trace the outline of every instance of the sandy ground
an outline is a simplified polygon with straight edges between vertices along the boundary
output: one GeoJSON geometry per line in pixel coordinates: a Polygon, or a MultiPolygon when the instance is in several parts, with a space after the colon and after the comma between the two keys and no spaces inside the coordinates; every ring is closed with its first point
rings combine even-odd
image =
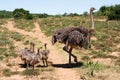
{"type": "MultiPolygon", "coordinates": [[[[52,45],[51,42],[50,38],[46,37],[46,35],[42,32],[38,23],[36,22],[34,23],[35,27],[32,32],[28,32],[14,27],[14,22],[10,21],[7,21],[9,22],[5,25],[3,26],[9,29],[11,31],[19,32],[19,33],[24,35],[28,35],[41,41],[43,44],[46,43],[48,44],[48,49],[50,50],[49,59],[53,64],[57,64],[62,65],[68,63],[68,61],[65,61],[64,57],[65,59],[64,55],[60,54],[60,52],[55,48],[56,47],[52,45]]],[[[58,80],[80,80],[80,74],[77,73],[74,69],[70,68],[64,68],[61,66],[57,67],[55,67],[54,73],[54,77],[58,80]]],[[[19,75],[15,75],[10,77],[9,78],[5,77],[0,78],[0,80],[9,80],[7,79],[12,80],[27,80],[25,77],[19,75]]],[[[21,47],[25,47],[24,46],[21,42],[15,42],[15,46],[17,46],[21,45],[21,47]]],[[[18,63],[22,63],[19,57],[14,60],[18,63]]],[[[21,71],[25,69],[18,67],[17,66],[17,70],[21,71]]],[[[30,79],[28,80],[33,80],[34,79],[30,79]]],[[[14,68],[13,69],[14,71],[14,68]]]]}

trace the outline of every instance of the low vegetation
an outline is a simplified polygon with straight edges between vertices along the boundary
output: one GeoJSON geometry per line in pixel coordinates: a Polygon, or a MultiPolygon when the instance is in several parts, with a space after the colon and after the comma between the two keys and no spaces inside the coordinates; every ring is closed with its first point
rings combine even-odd
{"type": "MultiPolygon", "coordinates": [[[[104,17],[106,14],[105,12],[103,15],[104,16],[98,16],[98,15],[102,15],[100,11],[99,14],[97,13],[95,13],[95,32],[93,36],[97,39],[95,39],[91,40],[90,44],[87,50],[82,49],[78,50],[75,50],[74,52],[78,57],[79,55],[80,62],[82,59],[83,65],[80,67],[75,68],[73,69],[77,69],[78,73],[83,76],[81,78],[85,80],[86,79],[96,80],[97,79],[105,80],[106,77],[103,72],[105,71],[109,71],[109,73],[108,75],[112,74],[112,72],[119,74],[120,72],[119,67],[120,69],[120,60],[118,56],[112,55],[110,55],[114,52],[120,52],[120,22],[119,20],[111,21],[106,19],[106,17],[104,17]],[[103,59],[103,61],[107,59],[111,59],[112,63],[111,64],[107,64],[105,65],[100,63],[99,59],[103,59]],[[93,61],[96,59],[98,59],[98,61],[93,61]],[[99,18],[102,20],[104,21],[100,21],[99,18]],[[107,20],[105,22],[104,18],[107,20]]],[[[76,26],[84,26],[88,28],[90,27],[90,21],[88,15],[90,14],[85,13],[85,16],[81,15],[73,16],[77,14],[65,15],[67,14],[56,16],[50,16],[46,14],[42,17],[40,16],[42,15],[36,15],[40,17],[38,18],[33,20],[19,19],[11,19],[14,21],[14,25],[15,27],[29,32],[33,30],[35,26],[34,23],[36,21],[39,23],[40,27],[45,34],[46,35],[49,37],[51,36],[54,31],[55,30],[60,28],[76,26]]],[[[17,32],[12,32],[7,29],[2,27],[2,25],[6,24],[8,20],[9,19],[0,19],[0,62],[1,62],[5,59],[11,56],[15,58],[17,57],[16,50],[15,52],[16,45],[15,47],[14,42],[20,42],[24,44],[26,48],[30,42],[30,41],[34,41],[37,43],[35,44],[41,44],[36,47],[42,48],[42,43],[34,38],[34,39],[29,36],[25,36],[17,32]]],[[[51,67],[45,68],[44,68],[32,70],[33,69],[25,70],[22,72],[14,72],[7,68],[2,70],[4,76],[8,76],[8,77],[15,74],[20,74],[28,76],[35,75],[40,75],[44,72],[50,72],[54,71],[54,67],[50,68],[51,67]]],[[[102,8],[99,10],[102,11],[102,8]]],[[[58,44],[57,47],[59,47],[58,44]]],[[[8,68],[10,65],[8,66],[7,64],[8,68]]]]}
{"type": "Polygon", "coordinates": [[[27,69],[23,71],[22,74],[23,75],[28,76],[35,75],[39,75],[43,72],[39,69],[34,69],[36,70],[31,69],[27,69]]]}
{"type": "Polygon", "coordinates": [[[5,25],[3,24],[7,23],[6,19],[0,19],[0,25],[5,25]]]}
{"type": "Polygon", "coordinates": [[[3,76],[10,77],[10,76],[19,74],[21,72],[15,71],[11,71],[10,69],[7,68],[3,69],[2,73],[3,71],[3,76]]]}
{"type": "Polygon", "coordinates": [[[15,52],[14,40],[17,41],[22,41],[24,38],[24,36],[16,32],[11,32],[7,29],[2,27],[0,27],[1,28],[0,31],[0,60],[4,60],[3,59],[10,56],[17,57],[16,50],[15,52]]]}
{"type": "Polygon", "coordinates": [[[34,25],[34,21],[32,20],[19,19],[15,19],[17,20],[13,20],[15,21],[15,25],[14,26],[20,29],[22,29],[26,31],[31,31],[35,26],[34,25]]]}
{"type": "Polygon", "coordinates": [[[38,75],[39,75],[43,73],[44,72],[50,72],[54,71],[54,68],[52,67],[45,67],[47,68],[33,69],[35,70],[31,69],[27,69],[22,72],[22,75],[27,76],[35,75],[33,76],[38,75]]]}

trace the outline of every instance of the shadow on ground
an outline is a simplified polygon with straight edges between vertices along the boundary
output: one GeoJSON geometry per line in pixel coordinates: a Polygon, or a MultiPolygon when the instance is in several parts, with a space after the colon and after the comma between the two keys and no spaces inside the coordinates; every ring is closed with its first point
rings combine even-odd
{"type": "MultiPolygon", "coordinates": [[[[27,68],[27,65],[25,64],[20,64],[18,65],[22,68],[27,68]]],[[[43,65],[42,65],[38,65],[35,67],[47,67],[43,65]]],[[[29,67],[32,67],[30,64],[29,67]]]]}
{"type": "Polygon", "coordinates": [[[83,66],[83,62],[77,62],[79,63],[75,63],[67,64],[69,63],[63,64],[52,64],[53,67],[62,68],[75,68],[83,66]]]}
{"type": "Polygon", "coordinates": [[[20,64],[18,65],[22,68],[26,68],[27,65],[25,64],[20,64]]]}
{"type": "MultiPolygon", "coordinates": [[[[26,68],[27,66],[27,64],[25,62],[24,64],[20,64],[18,65],[22,68],[26,68]]],[[[40,64],[35,67],[48,67],[44,65],[42,65],[44,64],[40,64]]],[[[51,66],[53,63],[50,61],[48,61],[48,66],[51,66]]],[[[29,67],[33,67],[30,65],[29,63],[29,67]]]]}
{"type": "MultiPolygon", "coordinates": [[[[69,63],[63,64],[53,64],[52,62],[48,62],[48,66],[50,66],[58,68],[75,68],[83,66],[83,62],[74,63],[68,64],[69,63]]],[[[27,65],[25,64],[20,64],[18,65],[22,68],[26,68],[27,65]]],[[[38,65],[35,67],[47,67],[43,65],[42,65],[38,65]]],[[[29,65],[29,67],[33,67],[31,66],[29,65]]]]}

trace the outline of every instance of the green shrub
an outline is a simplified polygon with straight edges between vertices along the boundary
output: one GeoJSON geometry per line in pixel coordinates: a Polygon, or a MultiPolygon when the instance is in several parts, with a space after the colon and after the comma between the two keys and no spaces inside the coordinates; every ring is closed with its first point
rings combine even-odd
{"type": "Polygon", "coordinates": [[[7,53],[2,54],[6,57],[8,57],[10,55],[7,53]]]}
{"type": "Polygon", "coordinates": [[[0,48],[0,55],[6,54],[7,52],[7,48],[0,48]]]}
{"type": "Polygon", "coordinates": [[[30,43],[29,40],[27,40],[22,44],[27,45],[30,43]]]}
{"type": "Polygon", "coordinates": [[[0,55],[0,61],[2,61],[4,57],[3,55],[0,55]]]}
{"type": "Polygon", "coordinates": [[[2,32],[0,34],[0,46],[5,46],[10,43],[9,38],[8,40],[8,35],[6,33],[2,32]]]}
{"type": "Polygon", "coordinates": [[[105,54],[105,53],[101,51],[97,51],[94,55],[93,58],[108,58],[107,54],[105,54]]]}
{"type": "Polygon", "coordinates": [[[10,73],[13,75],[15,75],[21,73],[19,71],[15,71],[10,73]]]}
{"type": "Polygon", "coordinates": [[[10,51],[10,56],[12,56],[16,58],[17,56],[16,52],[14,51],[10,51]]]}
{"type": "Polygon", "coordinates": [[[13,11],[13,15],[15,19],[22,19],[20,18],[31,20],[29,19],[33,19],[32,13],[31,15],[29,12],[30,11],[25,10],[22,8],[18,9],[16,9],[13,11]]]}
{"type": "Polygon", "coordinates": [[[22,35],[17,32],[11,32],[10,37],[17,41],[20,41],[24,39],[23,35],[22,35]]]}
{"type": "Polygon", "coordinates": [[[120,66],[120,59],[117,59],[115,63],[115,65],[116,65],[120,66]]]}
{"type": "Polygon", "coordinates": [[[4,19],[0,19],[0,25],[2,25],[8,22],[4,19]]]}
{"type": "Polygon", "coordinates": [[[15,48],[15,46],[11,45],[9,47],[10,50],[14,50],[15,48]]]}
{"type": "Polygon", "coordinates": [[[96,76],[95,75],[94,71],[98,71],[103,69],[104,67],[104,65],[97,63],[99,62],[94,63],[90,61],[88,63],[87,61],[86,68],[87,66],[89,70],[89,74],[92,76],[96,76]]]}
{"type": "Polygon", "coordinates": [[[10,77],[11,75],[11,70],[9,69],[3,69],[3,75],[7,77],[10,77]]]}
{"type": "Polygon", "coordinates": [[[90,58],[89,56],[83,56],[82,59],[83,60],[87,61],[91,59],[90,58]]]}
{"type": "Polygon", "coordinates": [[[7,69],[3,69],[3,75],[7,77],[11,77],[9,76],[14,75],[21,73],[17,71],[10,71],[12,70],[5,68],[7,69]]]}
{"type": "Polygon", "coordinates": [[[29,75],[27,76],[34,75],[40,75],[42,71],[38,69],[32,70],[34,69],[27,69],[23,71],[22,74],[23,75],[29,75]]]}
{"type": "Polygon", "coordinates": [[[30,31],[35,28],[34,21],[32,20],[18,19],[20,20],[15,20],[15,27],[20,28],[18,29],[22,29],[26,31],[30,31]]]}

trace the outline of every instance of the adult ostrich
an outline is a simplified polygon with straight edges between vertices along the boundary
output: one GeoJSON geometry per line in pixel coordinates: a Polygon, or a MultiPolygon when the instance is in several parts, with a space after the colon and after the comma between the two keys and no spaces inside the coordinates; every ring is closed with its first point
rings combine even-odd
{"type": "Polygon", "coordinates": [[[73,48],[78,47],[82,47],[86,49],[89,44],[92,33],[93,35],[94,30],[94,26],[93,15],[92,14],[95,9],[96,8],[91,7],[90,10],[90,15],[91,23],[92,27],[89,29],[88,29],[84,27],[78,26],[80,27],[69,27],[61,29],[56,30],[53,35],[52,38],[52,42],[53,46],[56,42],[64,43],[65,45],[63,48],[63,50],[67,52],[69,55],[69,64],[71,64],[71,55],[73,57],[75,62],[77,62],[77,57],[74,55],[72,53],[73,48]]]}

